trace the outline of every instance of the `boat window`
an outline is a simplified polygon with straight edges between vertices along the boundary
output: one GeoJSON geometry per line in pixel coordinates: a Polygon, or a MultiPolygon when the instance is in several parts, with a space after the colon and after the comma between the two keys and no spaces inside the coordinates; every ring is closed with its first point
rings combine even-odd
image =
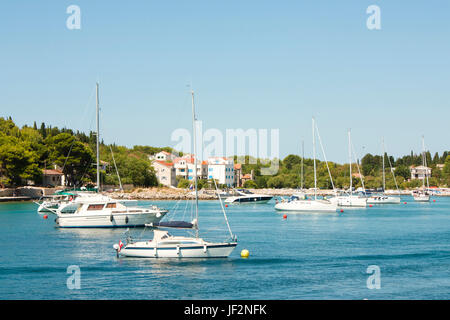
{"type": "Polygon", "coordinates": [[[90,204],[87,209],[88,211],[95,210],[102,210],[104,205],[102,204],[90,204]]]}
{"type": "Polygon", "coordinates": [[[116,208],[116,203],[108,203],[106,206],[106,208],[116,208]]]}

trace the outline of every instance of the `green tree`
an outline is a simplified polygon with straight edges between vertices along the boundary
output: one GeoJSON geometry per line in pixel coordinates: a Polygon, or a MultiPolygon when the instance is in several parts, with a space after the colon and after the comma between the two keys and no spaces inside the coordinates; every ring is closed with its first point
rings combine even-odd
{"type": "Polygon", "coordinates": [[[41,172],[37,163],[37,154],[30,150],[28,150],[25,144],[16,138],[11,136],[0,137],[0,176],[2,177],[1,184],[15,186],[24,184],[24,180],[31,180],[38,182],[41,177],[41,172]]]}
{"type": "Polygon", "coordinates": [[[408,180],[410,178],[411,174],[410,170],[407,166],[403,165],[400,165],[396,167],[395,172],[396,177],[402,177],[406,180],[408,180]]]}
{"type": "Polygon", "coordinates": [[[84,183],[82,179],[90,176],[93,177],[96,170],[92,165],[94,162],[94,156],[92,151],[82,143],[74,139],[76,138],[68,133],[61,133],[54,136],[50,136],[45,140],[49,151],[49,161],[57,165],[62,168],[67,182],[69,186],[78,186],[84,183]]]}
{"type": "Polygon", "coordinates": [[[244,184],[243,186],[244,188],[248,188],[253,189],[258,188],[258,186],[255,181],[251,180],[247,180],[244,184]]]}

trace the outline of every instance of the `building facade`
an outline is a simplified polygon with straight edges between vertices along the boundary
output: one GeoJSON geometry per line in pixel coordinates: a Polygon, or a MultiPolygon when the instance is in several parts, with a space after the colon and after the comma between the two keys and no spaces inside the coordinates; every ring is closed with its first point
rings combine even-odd
{"type": "Polygon", "coordinates": [[[235,174],[234,163],[233,159],[226,158],[222,157],[212,157],[208,159],[207,163],[208,167],[208,179],[213,179],[217,180],[219,184],[227,185],[225,186],[229,187],[233,187],[235,182],[235,174]]]}
{"type": "Polygon", "coordinates": [[[43,172],[43,186],[47,187],[48,186],[54,187],[59,186],[64,186],[66,185],[65,181],[65,177],[62,171],[57,169],[44,169],[43,172]]]}
{"type": "Polygon", "coordinates": [[[168,187],[175,186],[177,185],[176,174],[176,170],[173,163],[164,161],[156,160],[154,160],[152,164],[153,167],[155,171],[155,174],[159,183],[168,187]]]}
{"type": "Polygon", "coordinates": [[[412,166],[410,167],[411,175],[411,180],[420,179],[422,180],[431,177],[431,168],[427,167],[420,165],[422,166],[416,166],[418,167],[412,166]]]}

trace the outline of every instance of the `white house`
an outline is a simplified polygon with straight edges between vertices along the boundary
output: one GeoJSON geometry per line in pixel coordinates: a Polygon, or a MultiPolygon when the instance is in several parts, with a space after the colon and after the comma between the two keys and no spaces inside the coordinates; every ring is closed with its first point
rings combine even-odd
{"type": "MultiPolygon", "coordinates": [[[[176,171],[176,175],[188,180],[193,180],[194,176],[194,172],[195,164],[194,156],[190,155],[186,155],[179,158],[174,159],[174,167],[176,171]]],[[[205,161],[197,163],[197,175],[198,179],[207,179],[207,175],[208,163],[205,161]]]]}
{"type": "Polygon", "coordinates": [[[431,176],[431,168],[427,167],[420,165],[422,166],[416,166],[418,167],[412,166],[410,167],[411,175],[411,180],[418,179],[426,179],[427,177],[430,178],[431,176]]]}
{"type": "Polygon", "coordinates": [[[56,168],[54,169],[43,169],[43,186],[53,186],[51,187],[58,186],[66,186],[65,177],[62,171],[56,168]]]}
{"type": "Polygon", "coordinates": [[[155,160],[162,161],[172,162],[175,160],[176,156],[170,153],[165,151],[160,151],[162,152],[157,153],[154,155],[149,156],[150,161],[151,160],[155,160]]]}
{"type": "Polygon", "coordinates": [[[224,184],[231,188],[234,184],[235,180],[235,174],[234,163],[233,159],[226,158],[222,157],[210,157],[207,162],[208,166],[208,179],[216,179],[219,184],[224,184]]]}
{"type": "Polygon", "coordinates": [[[177,185],[176,174],[176,170],[173,163],[164,161],[154,160],[152,163],[153,168],[155,169],[155,173],[159,183],[160,183],[166,186],[175,186],[177,185]]]}

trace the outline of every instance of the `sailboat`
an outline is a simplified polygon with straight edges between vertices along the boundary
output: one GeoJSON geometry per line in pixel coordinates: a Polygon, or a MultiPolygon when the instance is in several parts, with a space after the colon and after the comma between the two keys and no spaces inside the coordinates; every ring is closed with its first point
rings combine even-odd
{"type": "MultiPolygon", "coordinates": [[[[422,177],[422,182],[423,182],[422,186],[422,190],[413,191],[412,194],[415,201],[420,202],[429,202],[430,200],[430,195],[428,191],[429,189],[429,182],[427,173],[425,172],[424,177],[422,177]],[[425,189],[425,178],[427,183],[427,187],[425,189]]],[[[425,171],[427,166],[425,152],[424,135],[423,137],[422,135],[422,164],[424,168],[425,171]]]]}
{"type": "MultiPolygon", "coordinates": [[[[153,240],[134,241],[130,238],[127,239],[127,243],[125,245],[120,241],[112,246],[116,250],[117,256],[147,258],[224,258],[230,255],[237,245],[237,237],[232,233],[219,193],[219,199],[228,229],[230,236],[230,240],[225,242],[209,242],[199,237],[198,212],[197,166],[197,157],[194,157],[195,214],[195,219],[191,222],[180,221],[162,222],[155,224],[149,224],[145,226],[153,228],[153,240]],[[195,237],[171,235],[167,230],[161,230],[161,228],[195,229],[195,237]]],[[[194,93],[191,89],[192,101],[193,131],[193,147],[196,152],[196,121],[195,114],[194,93]]]]}
{"type": "Polygon", "coordinates": [[[367,198],[353,193],[353,185],[352,168],[351,137],[351,133],[348,129],[348,134],[349,156],[350,179],[349,194],[339,195],[330,199],[331,202],[343,207],[366,207],[367,203],[367,198]]]}
{"type": "Polygon", "coordinates": [[[145,207],[131,206],[125,206],[123,200],[116,200],[104,195],[97,193],[101,190],[100,185],[99,122],[99,85],[97,82],[96,87],[96,117],[97,123],[96,144],[97,184],[96,186],[97,192],[93,193],[78,194],[66,202],[62,202],[55,208],[46,207],[50,212],[55,213],[57,217],[55,221],[58,227],[65,228],[108,228],[131,227],[143,227],[149,223],[156,223],[160,221],[168,211],[153,205],[145,207]]]}
{"type": "Polygon", "coordinates": [[[293,197],[289,200],[280,202],[275,205],[276,210],[284,211],[307,212],[336,212],[337,208],[337,205],[332,203],[328,200],[322,199],[317,199],[317,181],[316,158],[315,133],[315,120],[313,117],[312,122],[313,148],[314,168],[314,199],[306,199],[299,197],[293,197]]]}
{"type": "MultiPolygon", "coordinates": [[[[385,154],[384,137],[382,140],[382,172],[383,188],[383,192],[378,194],[372,195],[367,199],[367,203],[370,204],[399,204],[401,201],[400,197],[394,196],[389,196],[385,194],[386,187],[385,166],[385,154]]],[[[397,189],[398,191],[398,187],[395,178],[395,176],[390,159],[389,162],[391,170],[397,189]]]]}

